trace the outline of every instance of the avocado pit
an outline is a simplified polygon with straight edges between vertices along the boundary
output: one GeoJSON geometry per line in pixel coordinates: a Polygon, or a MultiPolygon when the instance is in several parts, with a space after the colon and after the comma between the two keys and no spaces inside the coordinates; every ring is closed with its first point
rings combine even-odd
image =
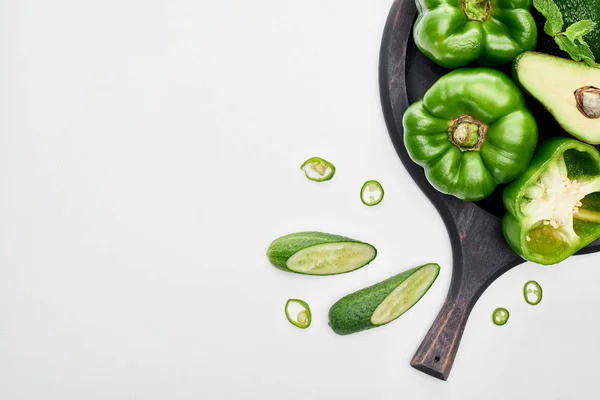
{"type": "Polygon", "coordinates": [[[600,118],[600,89],[593,86],[586,86],[578,89],[574,92],[574,95],[576,100],[577,106],[580,112],[587,117],[593,119],[600,118]]]}

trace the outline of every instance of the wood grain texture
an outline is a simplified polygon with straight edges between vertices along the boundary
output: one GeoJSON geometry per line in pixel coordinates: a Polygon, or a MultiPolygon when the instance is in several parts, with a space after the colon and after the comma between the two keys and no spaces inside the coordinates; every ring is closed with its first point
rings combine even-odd
{"type": "MultiPolygon", "coordinates": [[[[380,92],[383,111],[390,136],[399,157],[415,182],[435,206],[442,217],[450,237],[453,254],[453,273],[449,291],[443,306],[413,358],[411,365],[417,369],[442,380],[448,379],[470,312],[481,295],[494,280],[510,269],[524,261],[510,249],[503,238],[500,219],[504,213],[501,195],[503,187],[499,187],[494,194],[484,201],[476,203],[466,202],[438,192],[429,184],[422,169],[411,160],[404,146],[401,118],[409,104],[421,98],[429,87],[448,71],[429,60],[416,49],[411,33],[416,14],[415,0],[396,0],[393,4],[384,31],[380,53],[379,74],[380,92]]],[[[578,253],[582,254],[600,251],[600,239],[578,253]]],[[[534,113],[540,108],[531,103],[531,108],[534,113]]]]}

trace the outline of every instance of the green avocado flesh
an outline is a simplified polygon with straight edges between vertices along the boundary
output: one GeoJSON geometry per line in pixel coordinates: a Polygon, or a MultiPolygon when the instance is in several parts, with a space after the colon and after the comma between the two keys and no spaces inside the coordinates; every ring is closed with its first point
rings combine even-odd
{"type": "MultiPolygon", "coordinates": [[[[562,127],[569,133],[580,140],[593,144],[600,144],[600,118],[587,116],[578,106],[576,90],[587,87],[600,88],[600,70],[588,66],[582,62],[577,62],[535,52],[527,52],[516,58],[514,68],[516,77],[523,88],[544,105],[562,127]]],[[[589,91],[583,91],[582,103],[584,108],[589,114],[600,113],[600,92],[592,89],[589,91]]]]}
{"type": "Polygon", "coordinates": [[[439,273],[439,264],[427,264],[401,273],[376,284],[346,296],[341,299],[330,308],[329,315],[329,324],[335,333],[345,335],[377,327],[388,323],[399,317],[417,303],[428,290],[436,279],[439,273]]]}
{"type": "Polygon", "coordinates": [[[377,251],[372,245],[342,236],[319,232],[300,232],[281,237],[272,242],[267,252],[268,258],[272,265],[285,271],[311,275],[333,275],[353,271],[368,264],[376,257],[377,251]]]}

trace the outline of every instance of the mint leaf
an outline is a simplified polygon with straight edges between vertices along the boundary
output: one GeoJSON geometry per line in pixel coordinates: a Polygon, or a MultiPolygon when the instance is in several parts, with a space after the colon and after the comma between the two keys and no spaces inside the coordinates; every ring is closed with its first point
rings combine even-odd
{"type": "Polygon", "coordinates": [[[562,32],[562,28],[564,24],[563,18],[559,8],[552,0],[533,0],[533,4],[536,9],[546,18],[544,29],[545,33],[551,36],[555,36],[562,32]]]}
{"type": "Polygon", "coordinates": [[[596,23],[590,20],[583,20],[576,22],[571,25],[562,33],[562,29],[564,22],[561,11],[553,0],[533,0],[533,5],[546,19],[544,28],[545,33],[553,37],[559,48],[563,51],[567,52],[574,61],[583,61],[588,65],[600,69],[600,65],[595,63],[594,55],[589,46],[584,40],[583,36],[595,29],[596,23]]]}
{"type": "Polygon", "coordinates": [[[581,61],[581,58],[579,57],[577,44],[576,44],[571,40],[567,37],[563,35],[555,36],[555,41],[561,50],[566,52],[570,55],[573,60],[577,61],[581,61]]]}
{"type": "Polygon", "coordinates": [[[561,35],[563,34],[555,36],[555,40],[560,49],[566,52],[570,55],[573,60],[578,61],[584,61],[587,65],[591,66],[595,66],[594,56],[586,42],[581,42],[577,43],[566,36],[567,35],[561,35]]]}
{"type": "Polygon", "coordinates": [[[589,46],[585,41],[581,40],[580,43],[577,43],[579,53],[582,60],[589,66],[597,67],[597,64],[595,63],[595,59],[594,55],[589,46]]]}
{"type": "Polygon", "coordinates": [[[576,22],[571,25],[565,30],[565,34],[571,41],[575,41],[576,38],[581,42],[583,42],[583,36],[592,31],[595,27],[596,23],[590,20],[582,20],[577,22],[576,22]]]}

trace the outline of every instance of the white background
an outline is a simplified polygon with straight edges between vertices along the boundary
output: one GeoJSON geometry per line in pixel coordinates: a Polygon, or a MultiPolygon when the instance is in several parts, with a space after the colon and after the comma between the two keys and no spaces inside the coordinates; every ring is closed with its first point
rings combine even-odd
{"type": "Polygon", "coordinates": [[[597,399],[600,255],[577,257],[551,269],[525,263],[500,278],[482,297],[472,314],[449,382],[441,382],[410,368],[409,361],[444,300],[451,276],[451,250],[442,220],[402,167],[387,135],[378,98],[377,65],[381,34],[390,5],[390,0],[253,0],[87,0],[1,0],[0,19],[0,399],[139,399],[518,399],[597,399]],[[326,325],[329,306],[345,294],[425,262],[438,262],[443,268],[437,283],[416,307],[389,326],[345,337],[336,336],[326,325]],[[373,243],[380,252],[375,262],[361,270],[343,276],[311,277],[288,274],[270,267],[264,254],[271,239],[300,230],[319,230],[342,234],[373,243]],[[339,170],[331,182],[319,184],[308,181],[298,167],[306,158],[317,155],[333,161],[339,170]],[[313,309],[313,325],[304,332],[286,322],[282,306],[290,296],[305,299],[313,309]],[[359,202],[358,191],[366,179],[379,179],[387,193],[381,205],[369,209],[359,202]],[[533,308],[522,300],[522,284],[536,278],[544,288],[544,301],[533,308]],[[500,305],[511,310],[511,318],[504,328],[491,324],[491,311],[500,305]]]}

